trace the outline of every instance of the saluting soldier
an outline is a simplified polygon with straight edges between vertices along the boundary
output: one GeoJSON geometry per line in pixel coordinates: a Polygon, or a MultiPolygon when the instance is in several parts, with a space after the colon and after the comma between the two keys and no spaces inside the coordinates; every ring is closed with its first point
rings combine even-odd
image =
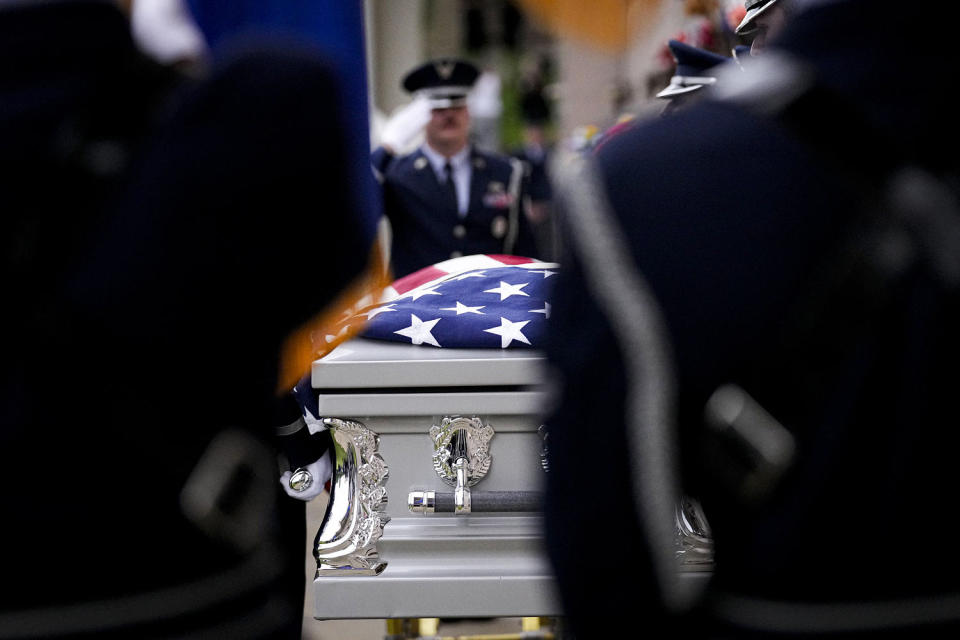
{"type": "Polygon", "coordinates": [[[391,257],[394,275],[398,277],[446,259],[473,254],[511,254],[536,257],[535,242],[523,209],[526,180],[524,165],[518,160],[481,150],[470,144],[470,117],[466,102],[467,95],[479,75],[478,69],[465,60],[438,59],[416,67],[404,77],[402,85],[415,99],[392,118],[385,128],[381,146],[374,152],[372,160],[375,173],[383,188],[385,213],[390,222],[393,239],[391,257]],[[410,154],[400,155],[402,145],[423,131],[425,141],[410,154]]]}

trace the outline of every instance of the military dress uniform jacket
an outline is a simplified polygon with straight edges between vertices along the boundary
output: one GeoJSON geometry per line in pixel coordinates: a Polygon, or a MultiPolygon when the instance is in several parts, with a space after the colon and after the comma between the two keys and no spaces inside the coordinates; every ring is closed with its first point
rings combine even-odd
{"type": "Polygon", "coordinates": [[[333,70],[309,51],[263,46],[229,54],[197,81],[184,81],[137,54],[126,17],[113,1],[72,1],[0,4],[0,188],[4,201],[0,262],[5,308],[0,323],[4,354],[0,369],[0,548],[6,556],[0,637],[154,638],[159,637],[299,638],[304,594],[304,523],[302,502],[289,514],[283,505],[275,454],[270,447],[280,345],[288,334],[311,317],[363,268],[370,246],[348,195],[349,176],[335,153],[317,156],[317,148],[343,148],[333,70]],[[312,272],[315,251],[325,246],[337,258],[312,277],[308,296],[296,274],[312,272]],[[313,199],[319,175],[328,197],[313,199]]]}
{"type": "Polygon", "coordinates": [[[394,157],[381,147],[371,157],[375,173],[383,188],[385,214],[390,221],[393,237],[391,261],[397,277],[450,258],[473,254],[512,254],[533,257],[537,254],[533,236],[523,207],[527,184],[523,166],[502,156],[472,148],[470,156],[472,171],[468,212],[463,218],[458,215],[424,153],[419,150],[401,157],[394,157]]]}
{"type": "MultiPolygon", "coordinates": [[[[812,316],[807,300],[824,279],[825,268],[851,230],[865,200],[850,172],[862,170],[878,152],[956,172],[957,126],[935,77],[958,59],[946,25],[916,34],[902,28],[896,3],[884,0],[821,3],[796,17],[767,57],[785,53],[815,71],[818,83],[861,114],[854,123],[838,110],[805,131],[814,135],[828,125],[843,158],[831,158],[783,123],[732,100],[709,100],[664,118],[642,122],[608,141],[595,157],[598,180],[627,253],[622,265],[643,276],[664,327],[672,366],[660,380],[638,368],[657,353],[640,351],[623,338],[643,314],[613,314],[609,275],[621,264],[599,264],[610,252],[577,250],[555,283],[548,357],[563,384],[549,418],[550,457],[545,532],[567,613],[578,638],[608,637],[597,621],[621,621],[628,610],[648,629],[659,621],[679,624],[661,602],[641,511],[634,508],[631,441],[633,417],[650,411],[650,396],[638,400],[636,384],[661,384],[677,393],[670,412],[675,416],[681,490],[700,499],[714,535],[716,562],[710,593],[740,595],[741,624],[780,627],[787,638],[809,623],[895,626],[894,619],[933,623],[933,612],[959,611],[956,601],[960,556],[940,553],[927,525],[942,504],[955,502],[957,490],[956,364],[960,355],[957,296],[929,277],[920,258],[906,269],[882,314],[855,303],[852,331],[843,298],[819,313],[824,343],[788,341],[812,316]],[[762,500],[747,501],[727,482],[740,461],[724,467],[705,416],[708,400],[725,383],[740,386],[794,436],[797,449],[793,461],[762,500]],[[863,147],[848,135],[857,122],[875,129],[874,143],[863,147]],[[622,588],[623,563],[605,557],[604,552],[628,548],[630,589],[622,588]],[[848,608],[804,609],[804,605],[871,603],[853,623],[848,608]],[[903,604],[922,595],[942,604],[923,610],[903,604]],[[599,531],[610,538],[605,549],[589,546],[599,531]],[[598,465],[589,446],[604,454],[598,465]],[[904,78],[909,88],[890,89],[904,78]]],[[[636,301],[635,291],[620,288],[619,300],[636,301]]],[[[717,637],[756,637],[741,630],[717,637]]],[[[899,628],[909,638],[920,630],[899,628]]]]}

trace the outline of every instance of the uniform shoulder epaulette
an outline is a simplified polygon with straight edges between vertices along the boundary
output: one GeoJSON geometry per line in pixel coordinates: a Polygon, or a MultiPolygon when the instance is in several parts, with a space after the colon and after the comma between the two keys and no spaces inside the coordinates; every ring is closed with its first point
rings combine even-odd
{"type": "Polygon", "coordinates": [[[511,165],[509,157],[498,153],[478,149],[473,152],[474,158],[474,164],[478,160],[483,160],[483,168],[489,167],[494,170],[506,171],[510,171],[511,165]]]}
{"type": "Polygon", "coordinates": [[[407,174],[422,171],[430,166],[429,161],[423,153],[417,149],[409,153],[395,157],[384,172],[385,175],[407,174]]]}

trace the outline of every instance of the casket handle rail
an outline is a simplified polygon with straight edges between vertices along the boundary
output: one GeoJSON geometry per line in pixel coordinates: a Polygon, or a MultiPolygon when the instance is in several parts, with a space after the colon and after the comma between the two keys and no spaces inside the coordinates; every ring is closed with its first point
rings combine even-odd
{"type": "Polygon", "coordinates": [[[332,418],[323,419],[332,436],[333,472],[327,509],[315,539],[314,553],[317,563],[317,577],[351,575],[377,575],[385,569],[387,563],[380,560],[377,544],[390,517],[386,515],[388,467],[378,452],[379,436],[360,422],[332,418]]]}
{"type": "Polygon", "coordinates": [[[544,493],[531,491],[470,491],[469,508],[465,510],[458,502],[456,492],[438,492],[431,490],[419,490],[408,493],[408,509],[414,513],[453,513],[457,514],[497,512],[542,512],[544,493]]]}
{"type": "MultiPolygon", "coordinates": [[[[478,416],[470,417],[454,415],[443,417],[439,425],[431,426],[430,435],[434,447],[433,458],[434,469],[440,479],[454,487],[450,512],[458,514],[468,514],[474,511],[472,500],[473,495],[471,487],[483,479],[490,467],[491,459],[489,449],[490,441],[496,432],[478,416]]],[[[408,506],[411,511],[423,513],[434,512],[433,506],[427,508],[427,502],[435,502],[436,492],[415,491],[408,494],[408,506]]],[[[446,499],[441,502],[446,506],[446,499]]]]}

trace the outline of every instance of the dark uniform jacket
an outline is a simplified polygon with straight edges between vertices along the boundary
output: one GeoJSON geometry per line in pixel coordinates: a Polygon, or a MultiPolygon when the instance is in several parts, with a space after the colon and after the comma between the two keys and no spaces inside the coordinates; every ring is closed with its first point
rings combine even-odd
{"type": "Polygon", "coordinates": [[[384,210],[390,222],[393,236],[391,259],[395,276],[399,277],[421,268],[458,256],[474,254],[511,254],[537,258],[533,237],[523,207],[526,185],[521,165],[511,163],[507,158],[473,148],[470,155],[472,170],[468,213],[461,219],[438,180],[426,156],[419,150],[398,159],[380,148],[374,152],[372,160],[375,172],[383,184],[384,210]]]}
{"type": "Polygon", "coordinates": [[[279,513],[279,472],[270,447],[279,346],[288,333],[316,313],[364,264],[369,248],[344,187],[348,180],[339,161],[316,150],[341,147],[333,73],[309,51],[234,51],[202,80],[187,82],[139,56],[130,38],[128,22],[112,2],[43,2],[0,8],[0,191],[2,198],[3,357],[0,372],[0,551],[5,555],[0,637],[51,637],[87,633],[94,637],[298,637],[303,605],[304,565],[303,511],[287,528],[279,513]],[[319,247],[338,256],[322,270],[313,272],[319,247]],[[307,297],[294,274],[317,274],[307,297]],[[311,197],[318,180],[327,184],[323,204],[311,197]]]}
{"type": "MultiPolygon", "coordinates": [[[[853,1],[821,4],[794,19],[771,56],[783,51],[804,63],[843,109],[823,109],[805,130],[731,101],[709,101],[663,119],[642,122],[608,141],[596,157],[599,181],[626,246],[628,268],[643,275],[662,315],[672,366],[662,381],[674,388],[681,489],[701,499],[716,540],[716,568],[707,604],[726,593],[761,602],[740,610],[744,628],[759,622],[784,632],[815,628],[915,625],[905,636],[941,629],[932,612],[957,614],[960,555],[944,552],[934,521],[957,494],[956,364],[960,355],[957,295],[935,277],[925,260],[907,261],[896,285],[883,287],[882,305],[870,301],[875,291],[855,287],[830,298],[819,291],[850,239],[859,239],[855,225],[880,188],[870,165],[877,158],[956,174],[957,125],[936,75],[959,61],[944,24],[919,34],[903,28],[897,2],[853,1]],[[728,382],[740,386],[794,435],[797,455],[764,499],[748,502],[724,480],[748,468],[751,458],[720,458],[704,417],[708,397],[728,382]],[[852,615],[814,605],[872,603],[852,615]],[[825,131],[835,138],[822,145],[807,138],[825,131]],[[804,323],[815,341],[796,341],[804,323]],[[863,127],[874,133],[867,137],[850,133],[863,127]]],[[[663,602],[633,485],[627,429],[647,406],[636,404],[637,364],[656,354],[629,350],[622,338],[638,318],[610,318],[601,287],[603,255],[567,256],[554,296],[552,341],[546,350],[563,386],[550,417],[547,537],[566,609],[578,638],[608,637],[633,620],[645,631],[695,618],[671,618],[663,602]]],[[[755,637],[742,628],[723,637],[755,637]]]]}
{"type": "Polygon", "coordinates": [[[528,147],[521,147],[513,151],[512,156],[525,163],[529,174],[529,195],[532,201],[537,202],[549,201],[552,196],[552,192],[547,172],[550,158],[550,150],[544,149],[538,153],[528,147]]]}

